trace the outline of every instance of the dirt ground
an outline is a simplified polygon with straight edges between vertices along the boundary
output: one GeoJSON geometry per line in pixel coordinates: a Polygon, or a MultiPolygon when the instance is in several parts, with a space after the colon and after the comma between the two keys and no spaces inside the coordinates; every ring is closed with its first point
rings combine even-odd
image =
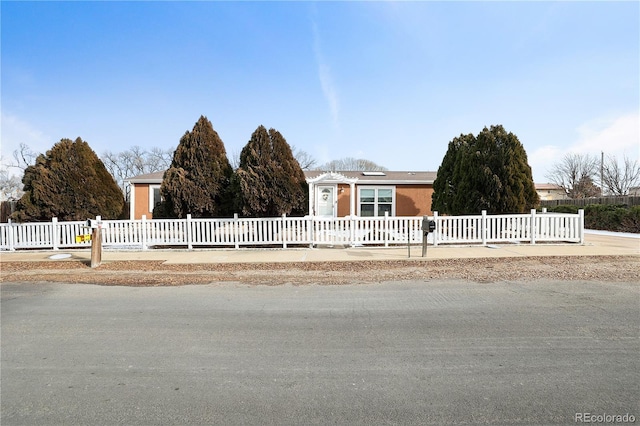
{"type": "Polygon", "coordinates": [[[0,262],[0,282],[57,282],[128,286],[173,286],[193,284],[234,283],[257,285],[303,285],[307,284],[332,285],[411,280],[462,279],[480,283],[484,282],[549,279],[572,280],[589,280],[615,282],[640,282],[640,256],[564,256],[553,257],[492,258],[431,260],[422,262],[404,260],[390,261],[314,262],[276,263],[246,263],[167,265],[159,261],[112,261],[92,269],[85,263],[77,260],[29,262],[0,262]]]}

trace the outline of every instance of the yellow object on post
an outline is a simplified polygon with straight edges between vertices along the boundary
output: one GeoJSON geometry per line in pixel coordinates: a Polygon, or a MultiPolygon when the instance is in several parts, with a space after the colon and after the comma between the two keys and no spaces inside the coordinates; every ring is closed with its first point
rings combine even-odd
{"type": "Polygon", "coordinates": [[[77,235],[75,238],[75,242],[77,243],[90,242],[91,240],[92,235],[90,234],[84,234],[82,235],[77,235]]]}

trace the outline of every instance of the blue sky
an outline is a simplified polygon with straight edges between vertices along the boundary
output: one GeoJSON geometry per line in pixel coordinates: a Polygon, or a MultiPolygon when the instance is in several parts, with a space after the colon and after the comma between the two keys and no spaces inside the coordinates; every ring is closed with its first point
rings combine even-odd
{"type": "Polygon", "coordinates": [[[224,143],[229,157],[237,155],[259,125],[279,130],[290,144],[309,153],[321,163],[345,157],[367,158],[392,170],[438,170],[449,141],[462,133],[478,133],[486,126],[500,124],[518,136],[525,147],[536,183],[546,182],[547,168],[569,151],[640,158],[640,3],[634,2],[117,2],[1,2],[1,116],[2,158],[6,162],[21,142],[42,153],[62,138],[83,137],[100,156],[105,150],[122,151],[134,146],[174,148],[202,114],[208,117],[224,143]]]}

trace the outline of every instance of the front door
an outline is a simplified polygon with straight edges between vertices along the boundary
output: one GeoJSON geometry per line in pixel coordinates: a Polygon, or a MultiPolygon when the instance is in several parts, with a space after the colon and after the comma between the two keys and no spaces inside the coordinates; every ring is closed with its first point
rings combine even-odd
{"type": "Polygon", "coordinates": [[[318,216],[326,216],[335,217],[335,187],[331,186],[318,186],[317,192],[318,196],[318,216]]]}

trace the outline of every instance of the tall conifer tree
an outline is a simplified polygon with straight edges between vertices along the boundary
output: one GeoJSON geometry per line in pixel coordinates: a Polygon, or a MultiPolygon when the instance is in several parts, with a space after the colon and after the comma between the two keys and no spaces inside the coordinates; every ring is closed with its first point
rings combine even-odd
{"type": "Polygon", "coordinates": [[[462,135],[449,143],[449,148],[443,160],[434,183],[434,193],[432,197],[432,210],[448,214],[476,214],[485,209],[490,213],[521,213],[535,207],[539,201],[524,148],[516,136],[499,125],[485,128],[475,138],[472,134],[462,135]]]}
{"type": "Polygon", "coordinates": [[[221,217],[230,215],[231,195],[229,191],[230,180],[233,172],[225,151],[224,145],[211,123],[206,117],[201,116],[194,126],[192,132],[186,131],[174,153],[170,168],[164,174],[161,190],[163,201],[160,207],[154,210],[154,217],[185,217],[188,213],[195,217],[221,217]]]}
{"type": "Polygon", "coordinates": [[[233,178],[233,186],[236,197],[236,207],[244,216],[253,217],[272,217],[284,214],[303,214],[307,205],[307,186],[304,174],[289,145],[281,134],[275,129],[266,130],[265,126],[259,126],[254,132],[249,141],[242,151],[240,157],[240,164],[233,178]]]}
{"type": "Polygon", "coordinates": [[[85,141],[78,137],[75,141],[64,139],[57,143],[45,154],[37,157],[35,165],[27,167],[23,176],[24,194],[18,203],[14,218],[20,221],[34,221],[49,220],[56,216],[60,221],[85,220],[99,215],[106,219],[118,219],[123,212],[124,198],[117,184],[100,159],[85,141]]]}

